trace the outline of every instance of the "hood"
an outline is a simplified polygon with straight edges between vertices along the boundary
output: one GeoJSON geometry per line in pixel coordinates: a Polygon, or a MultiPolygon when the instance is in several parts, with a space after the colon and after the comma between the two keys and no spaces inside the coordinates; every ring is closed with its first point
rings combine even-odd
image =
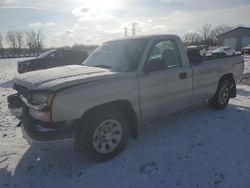
{"type": "Polygon", "coordinates": [[[35,57],[33,58],[29,58],[25,60],[19,61],[17,62],[20,63],[25,63],[30,62],[34,62],[39,59],[41,58],[35,57]]]}
{"type": "Polygon", "coordinates": [[[71,65],[69,66],[65,66],[48,69],[30,72],[19,75],[15,80],[15,84],[21,85],[21,86],[25,87],[30,90],[41,90],[46,89],[51,90],[55,90],[70,86],[103,79],[113,76],[118,73],[110,70],[101,68],[84,66],[80,65],[71,65]]]}

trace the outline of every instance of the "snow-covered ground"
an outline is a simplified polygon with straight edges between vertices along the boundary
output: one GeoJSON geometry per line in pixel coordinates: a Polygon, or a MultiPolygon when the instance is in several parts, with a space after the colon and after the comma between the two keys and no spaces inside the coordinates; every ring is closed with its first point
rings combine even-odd
{"type": "MultiPolygon", "coordinates": [[[[27,188],[44,187],[99,187],[165,187],[205,188],[220,187],[244,188],[250,186],[250,152],[249,148],[250,138],[250,86],[242,85],[238,85],[238,98],[232,99],[228,107],[222,111],[214,111],[205,106],[193,109],[188,112],[151,123],[142,128],[140,136],[136,141],[131,138],[124,152],[113,160],[101,164],[91,163],[71,148],[66,146],[62,149],[39,150],[29,146],[22,137],[20,128],[16,128],[17,120],[8,113],[6,99],[7,95],[13,92],[12,88],[13,79],[16,74],[16,63],[17,59],[7,59],[0,61],[0,174],[0,187],[23,187],[27,188]]],[[[250,62],[248,62],[246,68],[250,72],[250,62]]]]}

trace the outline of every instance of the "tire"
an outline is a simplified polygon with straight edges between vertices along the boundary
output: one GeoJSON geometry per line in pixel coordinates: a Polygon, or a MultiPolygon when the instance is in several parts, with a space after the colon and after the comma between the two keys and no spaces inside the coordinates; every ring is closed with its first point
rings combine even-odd
{"type": "Polygon", "coordinates": [[[93,112],[81,121],[81,124],[78,129],[78,135],[75,139],[78,146],[77,148],[80,148],[84,155],[91,160],[96,161],[103,161],[110,160],[121,152],[122,152],[128,140],[129,134],[128,121],[125,115],[121,112],[117,110],[111,109],[104,109],[93,112]]]}
{"type": "Polygon", "coordinates": [[[228,104],[230,97],[230,92],[232,84],[232,82],[228,80],[224,79],[225,80],[221,80],[218,87],[214,97],[208,101],[211,108],[218,110],[224,109],[228,104]]]}

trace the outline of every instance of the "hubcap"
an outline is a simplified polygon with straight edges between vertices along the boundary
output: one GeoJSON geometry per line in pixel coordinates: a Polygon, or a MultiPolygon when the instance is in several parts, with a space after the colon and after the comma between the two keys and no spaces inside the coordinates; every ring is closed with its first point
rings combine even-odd
{"type": "Polygon", "coordinates": [[[98,151],[99,153],[103,153],[105,154],[114,151],[121,141],[123,133],[123,130],[121,125],[117,120],[111,119],[109,119],[104,121],[99,125],[98,125],[93,135],[93,145],[97,152],[98,151]]]}
{"type": "Polygon", "coordinates": [[[222,103],[222,105],[226,103],[229,97],[229,87],[225,85],[224,84],[220,92],[219,97],[219,101],[221,105],[222,103]]]}

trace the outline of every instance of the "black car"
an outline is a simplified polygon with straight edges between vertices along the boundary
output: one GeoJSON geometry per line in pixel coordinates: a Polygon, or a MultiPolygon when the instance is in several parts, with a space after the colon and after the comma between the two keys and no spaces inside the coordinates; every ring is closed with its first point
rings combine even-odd
{"type": "Polygon", "coordinates": [[[30,59],[23,61],[18,62],[18,73],[23,73],[38,70],[51,68],[61,66],[77,64],[81,64],[88,56],[87,52],[81,50],[67,49],[57,49],[55,50],[51,50],[46,52],[42,54],[36,58],[30,59]]]}

